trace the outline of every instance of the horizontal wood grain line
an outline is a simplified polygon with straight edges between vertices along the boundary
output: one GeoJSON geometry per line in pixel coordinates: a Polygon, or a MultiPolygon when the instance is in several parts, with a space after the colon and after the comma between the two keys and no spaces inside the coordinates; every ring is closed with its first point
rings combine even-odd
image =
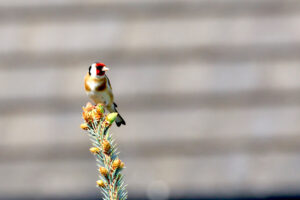
{"type": "Polygon", "coordinates": [[[11,66],[19,66],[31,68],[42,67],[45,62],[48,66],[53,64],[53,67],[72,67],[77,63],[90,63],[100,59],[112,64],[112,65],[124,63],[124,66],[132,64],[141,67],[151,64],[154,68],[157,63],[169,65],[173,63],[184,63],[188,61],[218,63],[249,62],[276,62],[274,61],[293,60],[300,61],[298,53],[300,50],[300,43],[279,43],[277,44],[256,44],[232,46],[230,45],[214,45],[191,47],[174,48],[170,47],[144,48],[139,48],[135,49],[129,48],[103,49],[99,48],[83,51],[79,50],[69,51],[59,51],[43,53],[37,52],[19,51],[15,51],[11,53],[4,53],[0,54],[1,68],[18,69],[11,66]]]}
{"type": "MultiPolygon", "coordinates": [[[[84,199],[93,200],[99,200],[99,198],[97,196],[100,194],[97,192],[89,192],[91,191],[78,195],[66,195],[61,197],[57,197],[57,194],[53,195],[56,197],[49,196],[51,195],[37,195],[34,193],[25,195],[21,192],[20,192],[13,194],[5,194],[0,196],[0,200],[31,200],[35,199],[54,200],[80,200],[84,199]]],[[[144,197],[142,196],[135,196],[135,194],[133,194],[132,196],[131,194],[131,199],[135,200],[139,200],[144,197]]],[[[181,198],[184,199],[184,197],[181,198]]]]}
{"type": "MultiPolygon", "coordinates": [[[[291,153],[300,152],[300,142],[298,136],[282,136],[265,139],[249,138],[225,138],[221,137],[208,139],[196,139],[186,141],[182,140],[166,142],[167,141],[160,142],[154,141],[156,142],[138,142],[130,144],[126,143],[118,146],[122,156],[124,159],[143,158],[161,158],[181,156],[189,157],[210,156],[224,156],[237,153],[251,154],[272,153],[280,152],[281,153],[291,153]]],[[[25,160],[27,161],[44,160],[50,161],[55,160],[63,160],[66,158],[73,160],[92,160],[94,159],[92,155],[89,156],[89,148],[82,143],[78,144],[74,143],[71,144],[66,142],[66,144],[51,145],[24,145],[17,147],[11,148],[5,145],[0,146],[1,157],[0,158],[0,162],[19,162],[25,160]],[[19,149],[22,149],[22,156],[20,156],[19,149]]]]}
{"type": "MultiPolygon", "coordinates": [[[[178,157],[158,160],[146,158],[137,160],[131,160],[125,161],[127,167],[124,171],[126,183],[128,183],[128,187],[130,198],[134,194],[145,194],[150,184],[157,180],[163,180],[170,189],[170,195],[176,199],[184,199],[179,197],[187,193],[192,196],[203,195],[208,195],[211,197],[222,196],[226,199],[236,199],[231,197],[235,197],[243,191],[243,197],[245,197],[245,193],[251,195],[255,194],[255,200],[259,195],[263,200],[269,194],[277,194],[281,191],[297,193],[300,179],[297,166],[299,159],[297,154],[289,155],[274,155],[270,154],[256,155],[237,155],[239,154],[224,158],[216,157],[200,157],[196,158],[178,157]]],[[[94,162],[85,162],[81,160],[70,161],[66,160],[57,162],[45,161],[41,162],[15,163],[0,166],[1,171],[0,175],[5,182],[1,185],[0,190],[2,196],[25,197],[35,196],[31,199],[64,199],[68,195],[77,197],[76,200],[84,194],[93,194],[96,196],[97,189],[94,184],[97,174],[94,162]]]]}
{"type": "MultiPolygon", "coordinates": [[[[286,191],[293,192],[298,191],[300,177],[298,173],[298,168],[299,158],[297,153],[291,154],[259,154],[253,155],[236,153],[227,157],[214,156],[192,157],[181,156],[171,157],[167,159],[144,158],[129,160],[125,160],[127,168],[123,171],[130,195],[134,193],[144,194],[150,184],[156,180],[163,180],[167,184],[171,191],[172,196],[182,195],[188,192],[191,196],[191,190],[195,194],[225,195],[226,197],[245,191],[250,194],[258,194],[264,197],[268,194],[273,194],[279,191],[286,191]]],[[[0,175],[5,182],[1,185],[0,190],[2,196],[13,196],[23,194],[22,198],[34,193],[35,199],[51,199],[49,198],[42,198],[47,196],[56,197],[66,197],[66,195],[76,195],[77,197],[87,193],[94,194],[98,191],[94,184],[97,174],[97,170],[95,166],[95,161],[75,160],[65,160],[57,161],[46,161],[26,162],[2,164],[0,167],[0,175]]]]}
{"type": "Polygon", "coordinates": [[[180,19],[176,20],[172,19],[165,19],[157,21],[136,21],[127,23],[122,21],[115,21],[83,22],[73,21],[68,23],[61,21],[54,23],[1,24],[0,41],[1,44],[0,53],[7,53],[16,51],[45,53],[52,52],[73,52],[79,50],[83,52],[99,48],[111,50],[112,49],[125,48],[129,50],[159,48],[176,48],[197,47],[224,46],[235,47],[251,45],[285,44],[287,41],[291,44],[296,44],[300,42],[297,29],[300,25],[300,14],[299,16],[279,17],[270,18],[266,17],[259,20],[250,18],[226,19],[180,19]],[[283,27],[279,31],[278,27],[283,27]]]}
{"type": "MultiPolygon", "coordinates": [[[[192,109],[201,107],[215,109],[222,109],[243,108],[277,106],[287,106],[300,105],[300,90],[258,90],[256,91],[224,92],[218,93],[205,93],[159,94],[144,94],[140,96],[123,96],[118,98],[118,102],[122,105],[122,110],[128,112],[132,111],[137,112],[144,112],[148,110],[171,110],[192,109]]],[[[38,98],[14,99],[12,98],[8,99],[2,98],[0,101],[0,111],[1,115],[8,115],[23,112],[30,112],[34,113],[47,112],[53,113],[72,112],[78,109],[88,101],[88,99],[84,94],[82,98],[43,97],[38,98]]]]}
{"type": "Polygon", "coordinates": [[[235,1],[212,1],[207,0],[203,1],[155,1],[153,2],[149,1],[145,2],[141,1],[113,3],[92,3],[57,4],[26,6],[0,6],[0,21],[2,22],[39,21],[52,21],[63,20],[67,21],[74,20],[99,20],[99,18],[104,19],[141,19],[145,18],[158,19],[165,17],[173,18],[196,17],[201,17],[205,18],[210,17],[233,17],[247,16],[251,17],[268,16],[289,15],[299,13],[300,7],[299,1],[293,0],[287,0],[283,1],[277,0],[269,0],[261,1],[257,0],[235,1]]]}

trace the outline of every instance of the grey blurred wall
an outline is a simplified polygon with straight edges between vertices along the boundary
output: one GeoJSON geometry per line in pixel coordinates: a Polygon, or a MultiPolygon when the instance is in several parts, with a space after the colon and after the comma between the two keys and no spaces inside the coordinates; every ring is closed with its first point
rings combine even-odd
{"type": "Polygon", "coordinates": [[[91,62],[100,61],[105,63],[112,69],[108,72],[119,109],[127,122],[126,126],[112,129],[120,148],[121,156],[127,167],[125,172],[130,196],[146,196],[153,199],[182,196],[221,195],[225,196],[246,195],[264,195],[299,192],[300,182],[300,134],[300,0],[180,0],[78,1],[64,0],[56,1],[46,0],[40,1],[32,0],[22,1],[0,0],[0,197],[33,197],[40,198],[51,197],[60,198],[74,196],[97,196],[98,190],[95,186],[97,171],[93,156],[88,151],[90,144],[87,136],[79,127],[81,121],[81,107],[88,101],[83,88],[83,79],[91,62]]]}

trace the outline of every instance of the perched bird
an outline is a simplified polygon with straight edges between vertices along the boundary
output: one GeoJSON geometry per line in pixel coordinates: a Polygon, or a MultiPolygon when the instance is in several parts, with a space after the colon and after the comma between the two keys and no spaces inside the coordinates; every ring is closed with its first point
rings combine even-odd
{"type": "Polygon", "coordinates": [[[104,64],[102,63],[93,63],[89,68],[87,75],[85,77],[85,89],[87,94],[96,104],[100,103],[104,105],[106,109],[110,112],[116,112],[119,114],[118,115],[115,121],[118,127],[122,124],[126,124],[124,120],[119,113],[116,109],[117,105],[114,102],[114,98],[110,82],[108,78],[104,73],[110,69],[104,64]]]}

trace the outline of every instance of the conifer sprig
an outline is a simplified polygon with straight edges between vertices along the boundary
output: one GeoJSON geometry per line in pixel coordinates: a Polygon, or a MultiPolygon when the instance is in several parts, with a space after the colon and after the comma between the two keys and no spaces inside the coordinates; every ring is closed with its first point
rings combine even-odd
{"type": "Polygon", "coordinates": [[[124,167],[124,163],[118,158],[118,154],[117,149],[111,134],[109,133],[109,129],[112,124],[115,120],[118,114],[114,113],[106,114],[103,105],[99,104],[94,107],[91,103],[87,103],[87,104],[83,109],[83,118],[85,122],[79,126],[86,131],[89,135],[93,145],[90,149],[90,152],[95,156],[99,170],[99,180],[95,182],[101,190],[103,195],[103,200],[123,200],[127,199],[127,192],[124,183],[123,176],[121,172],[124,167]]]}

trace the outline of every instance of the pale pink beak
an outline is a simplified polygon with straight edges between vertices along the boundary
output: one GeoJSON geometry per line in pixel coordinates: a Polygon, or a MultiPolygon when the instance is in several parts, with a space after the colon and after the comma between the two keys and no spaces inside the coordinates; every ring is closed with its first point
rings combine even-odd
{"type": "Polygon", "coordinates": [[[102,71],[108,71],[110,69],[108,67],[104,66],[102,69],[102,71]]]}

